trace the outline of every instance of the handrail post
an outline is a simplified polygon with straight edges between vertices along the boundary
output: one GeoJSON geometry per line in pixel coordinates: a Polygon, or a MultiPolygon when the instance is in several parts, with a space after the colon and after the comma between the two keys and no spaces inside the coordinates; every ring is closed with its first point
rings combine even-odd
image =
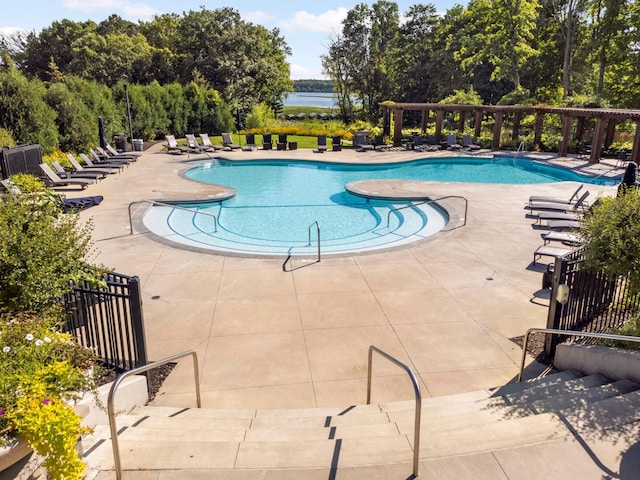
{"type": "Polygon", "coordinates": [[[367,393],[367,404],[370,404],[371,398],[372,368],[372,357],[374,350],[383,357],[405,370],[409,376],[413,385],[415,397],[414,433],[413,471],[413,477],[418,477],[419,473],[420,436],[421,418],[421,394],[419,384],[411,368],[375,346],[371,345],[368,352],[368,370],[367,393]]]}
{"type": "Polygon", "coordinates": [[[321,260],[321,240],[320,227],[318,222],[317,220],[308,227],[308,245],[311,245],[311,227],[316,226],[317,232],[317,246],[318,254],[317,252],[318,262],[322,261],[321,260]]]}
{"type": "Polygon", "coordinates": [[[186,356],[191,355],[193,359],[196,400],[197,408],[201,408],[201,397],[197,353],[193,350],[189,350],[163,359],[126,372],[119,376],[113,383],[109,392],[107,402],[107,408],[114,460],[114,469],[117,480],[122,480],[122,471],[117,428],[115,415],[114,404],[115,395],[118,387],[127,377],[138,374],[169,363],[186,356]]]}

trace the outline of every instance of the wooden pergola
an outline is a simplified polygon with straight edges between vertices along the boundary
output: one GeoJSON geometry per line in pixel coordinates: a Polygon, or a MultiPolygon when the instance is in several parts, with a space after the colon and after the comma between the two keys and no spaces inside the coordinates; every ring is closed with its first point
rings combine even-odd
{"type": "Polygon", "coordinates": [[[562,116],[562,138],[558,154],[566,157],[571,140],[582,142],[585,132],[585,119],[595,119],[595,125],[590,152],[590,163],[599,163],[602,148],[608,148],[613,142],[617,123],[626,120],[635,121],[635,130],[631,158],[636,163],[640,163],[640,110],[585,108],[561,108],[538,106],[503,106],[419,103],[390,103],[384,102],[379,104],[384,113],[384,129],[386,135],[391,135],[390,129],[392,114],[394,127],[393,136],[394,145],[401,145],[404,111],[421,111],[421,131],[425,132],[429,120],[435,120],[435,135],[439,141],[442,137],[443,125],[446,113],[460,113],[457,128],[460,132],[464,131],[465,120],[474,116],[475,137],[480,137],[482,130],[482,121],[489,113],[494,119],[492,150],[499,150],[504,118],[512,115],[512,139],[518,140],[523,115],[535,114],[534,147],[540,148],[544,120],[546,115],[553,114],[562,116]],[[574,119],[576,124],[574,135],[571,135],[574,119]],[[434,116],[430,117],[432,111],[434,116]]]}

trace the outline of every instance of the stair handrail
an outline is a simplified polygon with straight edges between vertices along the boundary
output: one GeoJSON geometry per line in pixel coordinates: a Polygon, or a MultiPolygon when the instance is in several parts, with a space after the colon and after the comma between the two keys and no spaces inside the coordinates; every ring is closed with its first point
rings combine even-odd
{"type": "Polygon", "coordinates": [[[367,395],[367,404],[371,403],[372,366],[372,359],[374,351],[393,363],[406,371],[410,378],[413,385],[415,397],[414,437],[413,468],[413,478],[417,477],[419,468],[421,413],[421,409],[422,399],[419,385],[416,377],[411,368],[377,347],[371,344],[368,353],[368,372],[367,395]]]}
{"type": "Polygon", "coordinates": [[[155,206],[163,206],[186,211],[196,214],[204,215],[208,216],[213,217],[214,221],[214,233],[216,233],[218,224],[216,215],[209,213],[178,206],[178,205],[173,204],[155,200],[145,199],[131,202],[128,206],[129,221],[130,231],[130,235],[134,234],[133,233],[133,228],[131,207],[136,204],[149,203],[155,206]]]}
{"type": "Polygon", "coordinates": [[[390,215],[393,213],[403,209],[420,206],[421,205],[434,203],[438,201],[447,199],[452,198],[459,198],[464,200],[465,204],[464,216],[463,223],[464,224],[460,226],[465,226],[467,221],[468,204],[468,200],[466,197],[457,195],[449,195],[441,197],[434,199],[430,199],[407,205],[400,207],[395,207],[390,209],[387,215],[387,229],[390,224],[390,215]]]}
{"type": "Polygon", "coordinates": [[[311,230],[314,225],[316,226],[317,232],[317,248],[318,246],[317,261],[320,262],[321,260],[321,233],[319,224],[317,220],[316,219],[308,228],[308,244],[311,245],[311,230]]]}
{"type": "Polygon", "coordinates": [[[181,358],[191,355],[193,359],[196,400],[197,408],[201,408],[201,402],[200,385],[197,353],[193,350],[189,350],[177,354],[148,364],[123,373],[114,381],[109,392],[107,402],[107,407],[114,460],[114,469],[117,480],[122,480],[122,472],[117,429],[114,406],[114,400],[116,392],[121,383],[129,376],[135,375],[172,362],[181,358]]]}
{"type": "Polygon", "coordinates": [[[520,366],[517,382],[521,382],[523,374],[529,336],[532,333],[540,333],[556,335],[589,337],[613,340],[628,341],[640,343],[640,337],[592,332],[586,332],[558,329],[533,327],[528,329],[524,337],[520,366]]]}

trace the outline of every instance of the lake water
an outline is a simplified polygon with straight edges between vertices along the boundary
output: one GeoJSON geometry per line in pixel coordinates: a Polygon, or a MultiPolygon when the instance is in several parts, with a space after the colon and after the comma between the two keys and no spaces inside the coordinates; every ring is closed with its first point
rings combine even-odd
{"type": "Polygon", "coordinates": [[[291,92],[283,102],[284,106],[307,106],[329,108],[335,108],[337,104],[337,98],[335,94],[328,92],[291,92]]]}

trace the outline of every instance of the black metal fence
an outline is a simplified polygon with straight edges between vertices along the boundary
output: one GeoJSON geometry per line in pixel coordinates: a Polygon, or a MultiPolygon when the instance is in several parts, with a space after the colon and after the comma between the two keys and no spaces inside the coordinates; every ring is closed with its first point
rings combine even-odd
{"type": "Polygon", "coordinates": [[[19,173],[28,173],[40,178],[42,175],[42,171],[39,166],[42,161],[42,153],[40,144],[32,145],[20,145],[16,147],[9,147],[0,149],[0,175],[3,179],[8,178],[12,175],[19,173]]]}
{"type": "MultiPolygon", "coordinates": [[[[629,283],[625,277],[621,276],[612,277],[601,272],[587,271],[584,267],[584,261],[582,249],[556,260],[554,267],[554,275],[547,324],[547,328],[603,333],[622,326],[628,318],[640,309],[640,296],[631,294],[629,288],[629,283]],[[557,300],[557,295],[561,285],[566,285],[570,291],[565,305],[557,300]]],[[[568,339],[569,337],[547,336],[545,347],[545,352],[552,358],[557,344],[568,339]]]]}
{"type": "Polygon", "coordinates": [[[68,313],[64,330],[77,337],[79,343],[92,349],[107,368],[119,371],[123,371],[147,365],[147,356],[139,279],[111,272],[106,278],[107,288],[102,288],[86,283],[75,286],[73,291],[65,296],[64,303],[68,313]]]}

